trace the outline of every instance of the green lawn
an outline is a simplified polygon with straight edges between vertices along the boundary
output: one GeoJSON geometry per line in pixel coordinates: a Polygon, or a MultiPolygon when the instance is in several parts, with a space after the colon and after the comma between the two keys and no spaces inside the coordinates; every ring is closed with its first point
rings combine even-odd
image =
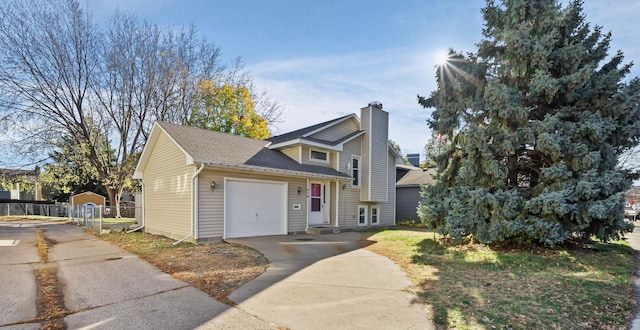
{"type": "Polygon", "coordinates": [[[530,250],[496,250],[481,244],[471,244],[452,246],[442,244],[439,236],[428,230],[412,228],[365,233],[367,249],[386,256],[398,263],[407,273],[414,284],[413,289],[423,304],[428,305],[432,319],[440,328],[477,329],[628,329],[635,314],[637,305],[633,279],[635,268],[635,259],[633,250],[626,241],[619,241],[608,244],[594,243],[587,246],[551,249],[538,248],[530,250]]]}

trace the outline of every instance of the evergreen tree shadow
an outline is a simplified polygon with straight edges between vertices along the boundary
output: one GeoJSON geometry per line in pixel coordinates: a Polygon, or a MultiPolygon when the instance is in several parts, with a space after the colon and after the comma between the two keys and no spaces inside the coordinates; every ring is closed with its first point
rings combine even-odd
{"type": "Polygon", "coordinates": [[[415,244],[415,252],[411,257],[411,264],[424,266],[425,278],[417,284],[421,300],[432,306],[434,323],[441,328],[459,328],[461,323],[471,328],[501,327],[514,328],[546,327],[567,318],[580,327],[598,327],[612,324],[623,325],[633,315],[637,304],[633,292],[629,293],[623,287],[629,287],[629,279],[633,274],[629,272],[628,262],[633,259],[634,250],[626,245],[595,243],[585,246],[567,246],[556,248],[498,249],[479,244],[450,245],[445,241],[435,238],[425,238],[415,244]],[[585,310],[592,311],[588,320],[573,315],[585,315],[585,310]]]}

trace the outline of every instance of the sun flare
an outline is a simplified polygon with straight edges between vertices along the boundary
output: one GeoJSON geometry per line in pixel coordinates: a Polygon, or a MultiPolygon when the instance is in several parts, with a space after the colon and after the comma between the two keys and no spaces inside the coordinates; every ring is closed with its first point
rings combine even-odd
{"type": "Polygon", "coordinates": [[[449,57],[448,52],[444,51],[436,51],[438,52],[434,53],[434,62],[436,66],[441,66],[447,64],[449,57]]]}

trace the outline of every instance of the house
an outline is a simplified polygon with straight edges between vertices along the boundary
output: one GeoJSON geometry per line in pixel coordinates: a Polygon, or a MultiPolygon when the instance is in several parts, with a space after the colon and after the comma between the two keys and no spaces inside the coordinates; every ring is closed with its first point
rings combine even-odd
{"type": "Polygon", "coordinates": [[[38,201],[42,200],[42,195],[40,183],[40,167],[36,166],[34,170],[10,169],[0,168],[0,180],[6,181],[11,183],[11,189],[5,192],[1,186],[0,188],[0,200],[8,201],[12,200],[19,201],[38,201]],[[28,184],[33,184],[33,188],[28,191],[23,190],[25,186],[21,187],[21,182],[28,184]]]}
{"type": "Polygon", "coordinates": [[[633,186],[625,192],[625,209],[624,213],[625,217],[631,220],[636,221],[637,217],[640,212],[638,205],[638,197],[640,197],[640,187],[636,186],[633,186]]]}
{"type": "Polygon", "coordinates": [[[336,231],[395,224],[395,166],[402,158],[388,143],[388,113],[383,110],[380,103],[374,102],[361,109],[361,115],[351,114],[271,138],[265,141],[161,122],[155,123],[141,155],[133,177],[140,180],[142,185],[143,215],[142,220],[145,232],[165,235],[175,239],[199,242],[214,241],[227,238],[301,233],[314,228],[325,228],[336,231]]]}
{"type": "Polygon", "coordinates": [[[424,169],[410,165],[400,164],[396,166],[396,217],[397,221],[404,221],[419,222],[421,221],[417,213],[418,204],[421,199],[420,192],[422,185],[433,183],[433,177],[436,173],[436,168],[430,168],[424,169]]]}

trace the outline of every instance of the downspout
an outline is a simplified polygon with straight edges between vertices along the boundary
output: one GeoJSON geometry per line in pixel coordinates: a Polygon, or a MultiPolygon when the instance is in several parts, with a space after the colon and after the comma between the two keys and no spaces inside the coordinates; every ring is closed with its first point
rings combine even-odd
{"type": "Polygon", "coordinates": [[[141,204],[141,208],[140,213],[141,211],[141,218],[140,216],[141,222],[141,226],[128,231],[125,233],[131,233],[139,230],[144,228],[145,224],[144,218],[145,214],[144,212],[145,198],[145,193],[144,184],[141,179],[140,181],[142,194],[142,198],[143,200],[141,204]]]}
{"type": "Polygon", "coordinates": [[[194,237],[197,239],[195,229],[196,225],[197,213],[198,208],[197,207],[197,201],[198,193],[197,195],[198,188],[196,184],[196,181],[200,172],[204,169],[205,164],[201,163],[200,167],[198,169],[194,174],[191,179],[192,183],[192,187],[191,210],[191,233],[184,237],[173,243],[175,245],[179,244],[189,238],[194,237]]]}

